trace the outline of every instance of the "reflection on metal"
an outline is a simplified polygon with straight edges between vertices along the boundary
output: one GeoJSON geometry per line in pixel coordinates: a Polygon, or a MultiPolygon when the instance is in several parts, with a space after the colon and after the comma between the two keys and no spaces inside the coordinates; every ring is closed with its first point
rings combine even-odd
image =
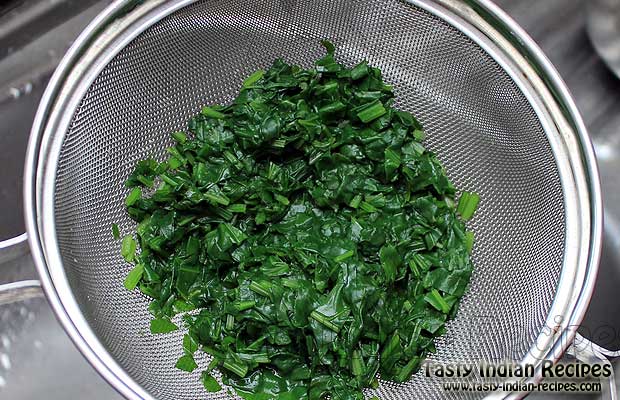
{"type": "Polygon", "coordinates": [[[2,241],[0,241],[0,265],[7,263],[27,254],[29,252],[28,243],[28,237],[27,232],[23,234],[18,236],[17,237],[2,241]]]}
{"type": "Polygon", "coordinates": [[[572,346],[567,351],[567,353],[575,357],[581,362],[593,364],[607,364],[612,366],[612,373],[610,377],[600,379],[602,384],[601,393],[603,398],[610,400],[617,400],[618,392],[617,392],[615,376],[613,366],[609,359],[614,359],[620,356],[620,351],[611,351],[601,347],[578,334],[577,334],[572,346]]]}
{"type": "Polygon", "coordinates": [[[27,281],[23,281],[0,285],[0,306],[6,304],[43,296],[43,292],[39,280],[29,280],[27,281]]]}
{"type": "Polygon", "coordinates": [[[588,5],[587,28],[592,42],[597,51],[602,58],[613,72],[620,78],[620,0],[589,0],[588,5]]]}

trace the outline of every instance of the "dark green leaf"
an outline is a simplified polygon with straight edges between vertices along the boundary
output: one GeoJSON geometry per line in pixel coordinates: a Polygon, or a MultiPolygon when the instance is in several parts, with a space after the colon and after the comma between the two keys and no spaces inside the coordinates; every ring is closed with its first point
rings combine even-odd
{"type": "Polygon", "coordinates": [[[183,347],[185,351],[189,354],[191,354],[195,353],[198,349],[198,344],[194,338],[190,335],[189,334],[185,334],[183,340],[183,347]]]}
{"type": "Polygon", "coordinates": [[[213,376],[205,371],[205,372],[202,373],[201,378],[203,385],[207,392],[213,393],[218,392],[222,390],[221,386],[213,376]]]}
{"type": "Polygon", "coordinates": [[[434,289],[430,292],[424,296],[424,300],[430,304],[439,311],[440,311],[446,314],[450,311],[450,306],[436,289],[434,289]]]}
{"type": "Polygon", "coordinates": [[[120,238],[120,231],[118,225],[115,223],[113,223],[112,226],[112,230],[113,236],[115,240],[119,240],[120,238]]]}
{"type": "Polygon", "coordinates": [[[197,368],[197,365],[192,355],[190,354],[186,354],[180,357],[175,365],[176,368],[187,372],[193,372],[193,370],[197,368]]]}
{"type": "Polygon", "coordinates": [[[153,334],[168,333],[174,331],[179,329],[175,324],[170,321],[166,319],[154,319],[150,321],[150,332],[153,334]]]}
{"type": "Polygon", "coordinates": [[[398,252],[396,248],[392,246],[383,246],[381,249],[379,254],[386,278],[388,282],[393,282],[396,277],[398,272],[398,268],[402,265],[402,259],[398,252]]]}

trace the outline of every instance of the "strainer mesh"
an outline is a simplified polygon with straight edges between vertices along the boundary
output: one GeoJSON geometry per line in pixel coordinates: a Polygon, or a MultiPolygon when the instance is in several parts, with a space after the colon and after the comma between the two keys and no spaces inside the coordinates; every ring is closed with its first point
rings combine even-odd
{"type": "MultiPolygon", "coordinates": [[[[448,325],[448,333],[439,340],[436,361],[521,360],[531,347],[547,316],[559,280],[564,243],[564,214],[562,190],[553,154],[533,108],[505,71],[477,45],[446,22],[409,3],[388,0],[368,1],[295,0],[269,1],[201,1],[173,13],[137,37],[110,62],[86,93],[63,143],[57,175],[55,205],[57,235],[66,274],[87,321],[112,356],[144,388],[159,399],[230,398],[225,392],[208,396],[199,382],[198,371],[190,375],[173,367],[181,352],[181,333],[153,336],[148,333],[147,299],[123,289],[122,281],[130,268],[119,255],[120,244],[112,239],[111,225],[118,222],[123,234],[132,232],[135,227],[123,209],[127,189],[122,185],[137,160],[150,156],[163,160],[171,131],[184,128],[188,118],[205,104],[224,103],[234,98],[244,77],[278,57],[307,67],[323,53],[319,40],[327,37],[336,44],[340,60],[350,65],[364,58],[383,70],[386,80],[394,85],[398,108],[413,112],[422,121],[428,134],[427,145],[438,154],[458,188],[480,192],[482,199],[478,213],[469,226],[476,234],[474,276],[457,318],[448,325]]],[[[418,374],[406,385],[383,383],[375,393],[383,400],[404,399],[477,398],[482,395],[444,392],[440,381],[418,374]]],[[[206,359],[199,359],[199,365],[204,368],[206,359]]]]}

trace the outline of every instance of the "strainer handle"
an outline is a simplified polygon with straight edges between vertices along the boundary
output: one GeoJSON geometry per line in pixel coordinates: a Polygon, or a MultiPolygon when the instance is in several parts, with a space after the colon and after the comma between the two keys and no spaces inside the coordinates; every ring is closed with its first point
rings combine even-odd
{"type": "MultiPolygon", "coordinates": [[[[6,240],[0,242],[0,277],[7,270],[9,276],[23,276],[23,270],[32,264],[32,260],[28,244],[28,238],[26,233],[14,238],[6,240]]],[[[31,280],[18,280],[6,283],[0,283],[0,305],[11,303],[24,300],[35,297],[39,297],[43,295],[40,282],[39,280],[29,279],[31,280]]]]}
{"type": "Polygon", "coordinates": [[[620,357],[620,351],[610,351],[594,343],[577,333],[572,345],[567,349],[567,353],[573,356],[580,361],[587,363],[599,363],[611,365],[611,375],[605,378],[601,377],[601,398],[608,400],[618,400],[618,396],[613,368],[610,359],[614,359],[620,357]]]}

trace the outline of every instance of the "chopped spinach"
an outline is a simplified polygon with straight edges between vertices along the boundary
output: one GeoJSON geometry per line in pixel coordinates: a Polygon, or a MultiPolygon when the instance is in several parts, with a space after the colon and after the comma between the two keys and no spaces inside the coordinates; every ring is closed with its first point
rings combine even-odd
{"type": "Polygon", "coordinates": [[[112,230],[113,236],[115,240],[119,240],[120,238],[120,231],[118,226],[115,222],[113,225],[112,223],[112,230]]]}
{"type": "Polygon", "coordinates": [[[135,266],[124,282],[127,289],[137,288],[151,299],[151,333],[168,333],[179,328],[169,320],[181,312],[188,331],[183,340],[184,353],[175,366],[191,373],[197,366],[193,355],[200,349],[214,358],[208,369],[200,377],[208,392],[222,389],[210,372],[216,367],[244,399],[363,399],[362,388],[376,387],[378,373],[384,381],[405,382],[416,372],[427,355],[435,351],[433,339],[443,333],[446,321],[455,315],[458,301],[464,294],[473,270],[469,254],[474,241],[473,233],[466,231],[463,221],[472,217],[480,197],[465,191],[455,206],[455,190],[438,158],[421,144],[425,137],[421,124],[409,113],[393,109],[393,88],[383,82],[380,70],[362,62],[350,69],[335,61],[333,44],[325,42],[327,54],[308,70],[276,60],[270,69],[257,71],[244,81],[239,94],[229,105],[209,105],[189,121],[188,131],[172,133],[175,143],[165,161],[141,160],[125,184],[131,189],[125,202],[129,215],[138,223],[135,237],[124,237],[121,251],[124,258],[135,266]]]}

